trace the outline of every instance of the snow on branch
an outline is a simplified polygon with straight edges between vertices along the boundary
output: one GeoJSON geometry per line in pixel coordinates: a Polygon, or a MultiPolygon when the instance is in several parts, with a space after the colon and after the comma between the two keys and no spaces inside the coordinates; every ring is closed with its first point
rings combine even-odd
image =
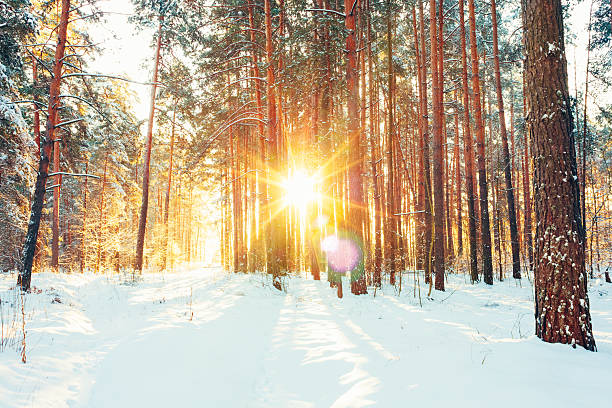
{"type": "MultiPolygon", "coordinates": [[[[66,176],[84,177],[88,177],[98,179],[100,179],[100,177],[95,175],[83,173],[78,173],[58,172],[53,172],[55,173],[50,173],[46,176],[48,177],[52,177],[57,175],[66,176]]],[[[52,187],[48,187],[50,188],[54,187],[53,185],[52,187]]]]}
{"type": "Polygon", "coordinates": [[[314,12],[324,12],[328,13],[335,14],[342,17],[342,18],[346,18],[346,16],[344,13],[331,9],[323,9],[313,8],[310,8],[305,10],[305,11],[314,12]]]}

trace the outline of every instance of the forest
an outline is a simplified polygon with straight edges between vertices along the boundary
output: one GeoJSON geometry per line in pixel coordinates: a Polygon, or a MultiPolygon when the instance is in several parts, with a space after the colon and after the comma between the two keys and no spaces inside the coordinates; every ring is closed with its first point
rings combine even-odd
{"type": "Polygon", "coordinates": [[[345,407],[462,404],[515,406],[610,406],[603,392],[612,367],[612,3],[603,0],[0,0],[0,406],[154,406],[345,407]],[[540,389],[525,377],[532,370],[549,376],[540,389]],[[462,394],[473,380],[485,385],[477,397],[462,394]],[[438,396],[441,383],[455,392],[438,396]],[[518,391],[500,403],[497,394],[518,391]],[[567,394],[573,386],[587,392],[567,394]]]}

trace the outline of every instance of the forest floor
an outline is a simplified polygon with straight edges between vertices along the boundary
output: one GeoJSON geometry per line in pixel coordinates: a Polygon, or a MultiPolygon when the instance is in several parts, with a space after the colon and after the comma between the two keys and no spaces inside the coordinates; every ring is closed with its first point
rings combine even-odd
{"type": "Polygon", "coordinates": [[[590,296],[598,353],[543,343],[534,336],[532,285],[524,278],[521,287],[512,279],[488,287],[483,284],[471,285],[463,275],[450,275],[445,293],[435,292],[427,299],[427,287],[421,284],[422,307],[414,290],[413,275],[405,275],[402,294],[390,286],[363,296],[352,296],[346,284],[344,299],[337,299],[327,282],[294,277],[285,281],[286,292],[278,292],[264,275],[226,275],[218,269],[193,267],[177,273],[149,274],[134,284],[125,276],[34,274],[35,293],[24,296],[23,320],[21,296],[14,289],[15,275],[0,274],[0,310],[3,341],[0,354],[0,407],[277,407],[364,407],[446,406],[547,407],[610,407],[609,386],[612,375],[612,286],[599,279],[591,281],[590,296]],[[27,364],[20,362],[24,320],[27,364]]]}

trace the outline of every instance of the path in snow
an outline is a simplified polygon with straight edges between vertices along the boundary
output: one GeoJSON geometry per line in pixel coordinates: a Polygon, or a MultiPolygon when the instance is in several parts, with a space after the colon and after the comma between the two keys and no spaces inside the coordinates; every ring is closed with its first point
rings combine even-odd
{"type": "MultiPolygon", "coordinates": [[[[327,283],[295,278],[287,281],[287,294],[274,290],[264,275],[225,275],[217,270],[197,269],[176,274],[145,275],[144,281],[134,285],[121,284],[118,279],[95,276],[35,275],[35,282],[44,293],[29,296],[28,364],[22,365],[13,351],[0,352],[0,407],[258,407],[397,407],[416,404],[423,406],[558,406],[609,406],[605,393],[612,369],[612,294],[607,295],[611,286],[597,284],[590,292],[599,354],[541,342],[533,336],[531,288],[518,288],[512,280],[491,287],[466,285],[463,276],[450,276],[446,293],[433,293],[433,299],[423,299],[422,309],[409,288],[398,297],[393,288],[359,297],[348,295],[340,301],[327,283]],[[63,303],[50,303],[57,295],[63,303]]],[[[6,290],[10,276],[0,278],[0,299],[10,298],[11,290],[6,290]]]]}

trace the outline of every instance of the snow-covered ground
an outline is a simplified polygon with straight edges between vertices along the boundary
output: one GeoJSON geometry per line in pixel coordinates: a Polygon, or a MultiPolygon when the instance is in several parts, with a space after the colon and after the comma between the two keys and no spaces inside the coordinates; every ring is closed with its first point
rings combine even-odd
{"type": "Polygon", "coordinates": [[[435,292],[426,299],[427,287],[421,286],[422,308],[414,294],[412,275],[405,276],[402,294],[390,287],[356,298],[345,285],[345,299],[337,299],[329,284],[298,277],[286,280],[286,293],[276,291],[264,275],[227,275],[217,269],[191,268],[179,273],[147,275],[135,285],[118,276],[36,274],[32,282],[41,292],[25,296],[26,364],[21,363],[22,320],[21,299],[14,287],[14,275],[0,275],[0,294],[5,342],[0,357],[0,407],[347,407],[463,406],[476,407],[612,407],[608,391],[612,375],[612,285],[595,280],[590,291],[594,329],[599,352],[593,353],[560,345],[546,344],[534,337],[532,289],[526,278],[520,288],[512,279],[492,286],[470,285],[463,276],[449,276],[446,293],[435,292]]]}

